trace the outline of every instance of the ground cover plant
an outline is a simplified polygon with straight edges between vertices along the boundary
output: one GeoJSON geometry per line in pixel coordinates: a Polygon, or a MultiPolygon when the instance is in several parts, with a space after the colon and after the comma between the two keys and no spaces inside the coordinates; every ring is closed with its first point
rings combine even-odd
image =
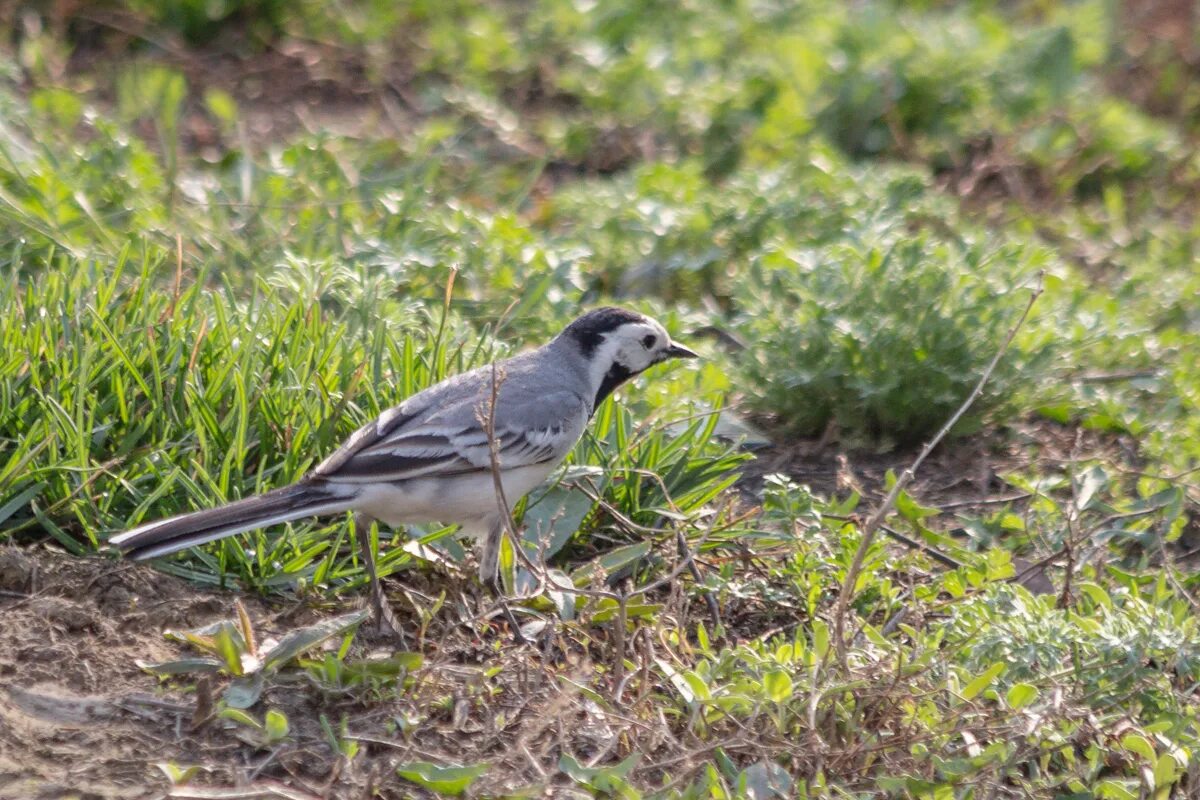
{"type": "Polygon", "coordinates": [[[1136,14],[1139,3],[595,3],[129,3],[82,10],[0,3],[11,23],[0,80],[0,617],[0,795],[18,797],[658,797],[1169,798],[1200,794],[1197,465],[1200,454],[1200,336],[1196,308],[1196,43],[1136,14]],[[538,576],[510,546],[501,563],[516,615],[536,646],[519,646],[450,529],[356,531],[345,518],[290,525],[211,544],[151,566],[122,564],[104,549],[107,538],[144,521],[295,481],[371,415],[441,378],[545,340],[584,307],[612,301],[651,313],[705,358],[652,372],[605,403],[562,470],[513,511],[524,549],[549,567],[538,576]],[[367,535],[406,637],[397,642],[365,624],[358,536],[367,535]],[[911,477],[904,470],[959,408],[966,412],[911,477]],[[978,398],[963,406],[998,353],[978,398]]]}

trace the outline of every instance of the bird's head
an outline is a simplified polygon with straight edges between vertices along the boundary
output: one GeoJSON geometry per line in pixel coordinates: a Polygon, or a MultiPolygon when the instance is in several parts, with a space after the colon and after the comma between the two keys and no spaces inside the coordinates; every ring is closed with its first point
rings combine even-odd
{"type": "Polygon", "coordinates": [[[604,307],[587,312],[568,325],[559,338],[568,340],[576,347],[588,364],[588,371],[596,392],[593,409],[620,384],[656,364],[674,358],[696,358],[697,353],[673,341],[663,326],[656,321],[637,312],[615,307],[604,307]]]}

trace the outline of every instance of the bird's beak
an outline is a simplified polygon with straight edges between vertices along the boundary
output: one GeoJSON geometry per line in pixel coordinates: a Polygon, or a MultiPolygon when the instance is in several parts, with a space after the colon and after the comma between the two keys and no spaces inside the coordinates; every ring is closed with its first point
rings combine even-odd
{"type": "Polygon", "coordinates": [[[664,352],[663,358],[699,358],[698,354],[690,349],[672,341],[670,345],[664,352]]]}

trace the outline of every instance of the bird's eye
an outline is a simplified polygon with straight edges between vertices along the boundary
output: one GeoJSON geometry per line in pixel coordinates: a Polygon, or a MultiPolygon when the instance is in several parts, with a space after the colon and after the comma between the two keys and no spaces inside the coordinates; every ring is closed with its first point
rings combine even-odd
{"type": "Polygon", "coordinates": [[[657,337],[651,334],[644,337],[643,336],[642,343],[645,349],[651,349],[656,345],[657,341],[657,337]]]}

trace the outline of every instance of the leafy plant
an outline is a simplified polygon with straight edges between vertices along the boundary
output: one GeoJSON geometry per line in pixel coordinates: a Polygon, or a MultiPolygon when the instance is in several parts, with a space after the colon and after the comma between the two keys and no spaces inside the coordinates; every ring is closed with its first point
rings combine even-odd
{"type": "MultiPolygon", "coordinates": [[[[964,400],[1015,320],[1017,286],[1049,259],[1045,250],[963,233],[945,237],[933,226],[914,232],[908,197],[919,199],[923,191],[917,182],[898,177],[881,185],[868,181],[864,221],[822,243],[776,244],[755,256],[738,295],[741,337],[750,345],[738,363],[753,406],[793,434],[814,436],[835,421],[843,432],[908,445],[930,436],[964,400]]],[[[1027,333],[1003,363],[963,428],[977,427],[981,417],[1011,403],[1015,394],[1032,389],[1055,353],[1044,333],[1027,333]]]]}
{"type": "MultiPolygon", "coordinates": [[[[222,694],[224,709],[243,710],[256,704],[270,679],[305,652],[337,636],[345,637],[339,656],[343,659],[352,637],[349,632],[365,619],[368,612],[362,611],[328,619],[290,632],[278,641],[263,647],[258,646],[249,618],[239,604],[237,622],[217,622],[193,632],[166,632],[167,638],[191,645],[202,653],[201,657],[158,663],[138,662],[146,671],[162,676],[220,673],[232,678],[222,694]]],[[[276,735],[281,729],[286,736],[286,717],[281,724],[268,718],[266,727],[257,726],[269,739],[281,738],[276,735]]],[[[235,715],[237,720],[244,722],[249,718],[244,715],[235,715]]]]}
{"type": "Polygon", "coordinates": [[[444,796],[459,796],[466,792],[474,781],[486,772],[488,766],[484,764],[465,766],[441,766],[428,762],[410,762],[399,765],[396,769],[397,775],[418,785],[444,796]]]}
{"type": "Polygon", "coordinates": [[[277,709],[268,709],[262,722],[246,711],[232,706],[227,706],[218,713],[220,717],[231,721],[246,728],[243,737],[256,746],[267,747],[278,744],[288,738],[289,730],[289,723],[285,714],[277,709]]]}

